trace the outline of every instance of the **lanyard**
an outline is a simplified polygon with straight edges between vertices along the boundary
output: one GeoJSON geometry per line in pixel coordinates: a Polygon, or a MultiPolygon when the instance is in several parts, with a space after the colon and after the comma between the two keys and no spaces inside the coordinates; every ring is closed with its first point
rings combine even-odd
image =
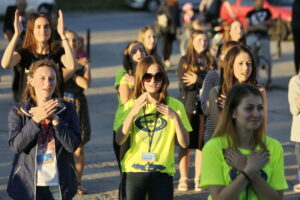
{"type": "Polygon", "coordinates": [[[147,129],[148,136],[149,140],[149,145],[148,152],[151,152],[151,148],[154,136],[154,133],[156,128],[158,117],[158,113],[155,114],[156,118],[155,117],[155,122],[154,127],[152,131],[149,129],[148,123],[145,112],[145,108],[144,110],[144,116],[147,129]]]}

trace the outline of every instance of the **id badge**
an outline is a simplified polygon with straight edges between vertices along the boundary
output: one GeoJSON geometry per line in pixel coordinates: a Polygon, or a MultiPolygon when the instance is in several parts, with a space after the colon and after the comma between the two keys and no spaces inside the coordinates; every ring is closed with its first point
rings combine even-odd
{"type": "Polygon", "coordinates": [[[142,153],[142,160],[144,161],[151,162],[155,162],[156,160],[156,153],[142,153]]]}

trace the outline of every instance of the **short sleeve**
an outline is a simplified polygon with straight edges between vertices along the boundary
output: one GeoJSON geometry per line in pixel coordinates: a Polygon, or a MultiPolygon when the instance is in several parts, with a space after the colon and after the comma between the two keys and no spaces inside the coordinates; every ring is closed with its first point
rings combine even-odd
{"type": "Polygon", "coordinates": [[[288,186],[285,178],[284,169],[284,160],[283,149],[280,143],[276,140],[272,139],[272,150],[269,149],[269,151],[274,155],[271,155],[270,161],[272,164],[272,169],[273,173],[271,175],[269,183],[271,187],[275,189],[276,190],[283,190],[288,188],[288,186]]]}
{"type": "Polygon", "coordinates": [[[63,48],[59,48],[56,52],[51,55],[51,57],[55,63],[59,63],[61,61],[61,57],[65,54],[65,52],[63,48]]]}
{"type": "Polygon", "coordinates": [[[209,186],[214,185],[226,185],[226,183],[224,177],[223,166],[222,168],[224,161],[222,151],[222,147],[217,143],[218,139],[210,139],[205,145],[202,152],[202,159],[201,176],[201,180],[200,184],[201,187],[206,188],[209,186]]]}
{"type": "Polygon", "coordinates": [[[120,84],[120,82],[122,78],[126,72],[126,70],[122,68],[123,69],[118,70],[116,74],[115,79],[114,87],[117,89],[117,88],[120,84]]]}
{"type": "Polygon", "coordinates": [[[190,123],[188,118],[183,104],[179,101],[178,102],[177,111],[176,111],[178,114],[182,122],[182,123],[187,131],[190,132],[193,130],[190,123]]]}

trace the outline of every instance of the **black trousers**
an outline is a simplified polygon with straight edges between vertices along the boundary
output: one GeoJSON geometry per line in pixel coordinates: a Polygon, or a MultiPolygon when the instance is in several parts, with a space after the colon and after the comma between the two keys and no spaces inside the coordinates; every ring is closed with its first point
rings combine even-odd
{"type": "Polygon", "coordinates": [[[136,172],[137,173],[134,172],[130,173],[125,173],[127,174],[126,179],[126,200],[143,200],[146,198],[146,194],[148,195],[148,199],[151,200],[172,200],[173,198],[173,177],[165,173],[155,172],[140,173],[136,172]]]}
{"type": "Polygon", "coordinates": [[[115,140],[116,134],[115,130],[114,132],[113,130],[113,147],[114,151],[117,161],[120,173],[120,177],[119,192],[119,200],[125,200],[125,195],[126,197],[125,191],[126,177],[126,173],[122,173],[121,168],[121,162],[125,155],[130,145],[130,137],[128,137],[128,138],[124,144],[120,145],[117,144],[115,140]]]}
{"type": "Polygon", "coordinates": [[[164,60],[169,60],[172,53],[172,50],[173,42],[176,38],[176,35],[174,34],[168,33],[164,33],[162,38],[163,46],[163,60],[166,61],[164,60]]]}
{"type": "Polygon", "coordinates": [[[298,74],[300,66],[300,29],[298,29],[292,28],[293,34],[294,50],[294,56],[295,70],[297,74],[298,74]]]}

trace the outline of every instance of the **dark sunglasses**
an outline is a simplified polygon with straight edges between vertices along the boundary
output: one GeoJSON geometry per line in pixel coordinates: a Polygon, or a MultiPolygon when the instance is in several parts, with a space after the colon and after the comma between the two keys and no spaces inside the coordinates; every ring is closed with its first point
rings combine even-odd
{"type": "Polygon", "coordinates": [[[145,73],[143,76],[142,80],[146,82],[150,82],[154,76],[154,81],[157,82],[163,81],[162,80],[164,76],[162,72],[159,72],[154,75],[149,73],[145,73]]]}

